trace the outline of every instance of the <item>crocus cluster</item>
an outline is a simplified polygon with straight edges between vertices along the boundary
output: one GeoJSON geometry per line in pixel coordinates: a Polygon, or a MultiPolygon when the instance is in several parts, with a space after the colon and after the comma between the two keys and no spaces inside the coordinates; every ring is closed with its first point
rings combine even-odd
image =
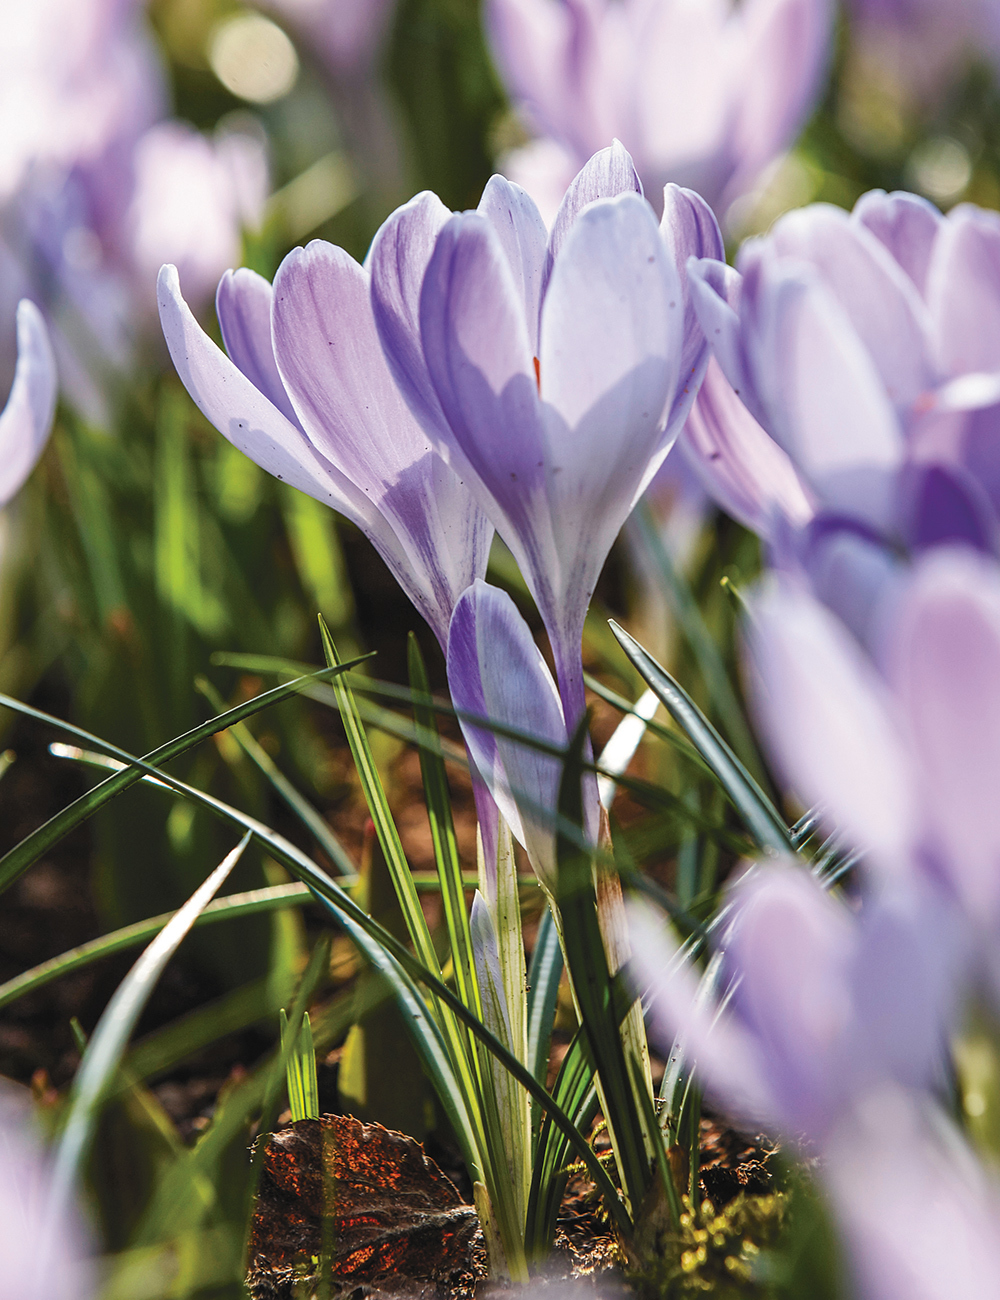
{"type": "Polygon", "coordinates": [[[939,1105],[950,1039],[960,1032],[971,996],[1000,1005],[995,953],[1000,911],[1000,826],[991,784],[1000,765],[1000,598],[996,492],[1000,357],[996,350],[1000,219],[967,205],[945,217],[913,195],[865,195],[851,214],[820,205],[784,217],[766,238],[746,244],[733,271],[719,259],[688,264],[692,299],[715,355],[685,436],[687,453],[720,503],[767,539],[773,572],[748,600],[747,678],[756,718],[777,776],[858,867],[850,905],[800,861],[755,863],[730,890],[715,968],[721,1000],[709,996],[660,925],[636,915],[636,965],[653,993],[653,1026],[666,1049],[676,1031],[710,1091],[726,1110],[810,1150],[846,1240],[860,1296],[995,1295],[998,1191],[939,1105]]]}
{"type": "MultiPolygon", "coordinates": [[[[200,303],[223,269],[239,255],[241,228],[259,223],[267,186],[266,158],[260,141],[240,130],[224,131],[211,141],[187,125],[167,118],[166,77],[138,6],[130,0],[43,0],[6,7],[4,35],[8,71],[0,95],[0,110],[5,126],[0,150],[0,265],[6,306],[0,313],[8,321],[19,297],[32,298],[47,315],[65,392],[93,418],[101,414],[104,377],[132,362],[136,331],[149,320],[155,271],[166,258],[179,263],[190,291],[200,303]]],[[[13,339],[2,347],[8,377],[13,367],[13,339]]]]}
{"type": "Polygon", "coordinates": [[[554,215],[566,186],[580,165],[610,137],[620,138],[633,154],[644,184],[657,201],[667,181],[695,188],[722,215],[732,201],[752,189],[766,168],[793,143],[820,94],[828,60],[833,14],[830,0],[698,0],[513,0],[489,0],[487,19],[493,52],[508,89],[537,139],[507,156],[504,169],[534,196],[546,217],[554,215]]]}

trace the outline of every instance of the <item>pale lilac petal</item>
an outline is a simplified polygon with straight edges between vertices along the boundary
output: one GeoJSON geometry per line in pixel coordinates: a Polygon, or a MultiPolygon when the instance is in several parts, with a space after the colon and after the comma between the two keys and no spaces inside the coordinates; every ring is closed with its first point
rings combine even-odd
{"type": "Polygon", "coordinates": [[[704,997],[697,974],[681,953],[668,924],[646,904],[631,902],[627,905],[632,967],[641,992],[648,995],[648,1018],[651,1042],[667,1058],[677,1037],[686,1056],[692,1061],[704,1086],[727,1114],[755,1123],[776,1126],[778,1117],[768,1075],[768,1065],[752,1035],[743,1028],[737,1018],[719,1011],[714,999],[704,997]]]}
{"type": "Polygon", "coordinates": [[[704,375],[710,349],[691,299],[691,293],[686,269],[690,258],[725,261],[725,246],[714,213],[701,197],[692,191],[670,184],[664,187],[664,209],[660,226],[661,234],[679,271],[684,310],[684,334],[680,368],[681,381],[667,422],[669,427],[679,428],[690,410],[704,375]]]}
{"type": "Polygon", "coordinates": [[[5,1300],[87,1300],[96,1295],[96,1273],[89,1255],[91,1245],[76,1207],[67,1208],[53,1224],[52,1197],[53,1181],[51,1168],[34,1124],[29,1089],[19,1090],[4,1079],[0,1095],[0,1259],[2,1263],[0,1294],[5,1300]]]}
{"type": "Polygon", "coordinates": [[[753,602],[754,617],[748,625],[748,644],[753,670],[750,683],[761,732],[779,769],[806,808],[818,807],[828,829],[839,831],[850,845],[870,851],[878,868],[895,874],[906,870],[917,826],[914,778],[905,742],[892,715],[882,684],[865,656],[837,618],[806,593],[772,581],[753,602]]]}
{"type": "Polygon", "coordinates": [[[934,1113],[925,1097],[886,1087],[864,1099],[825,1145],[822,1176],[848,1248],[849,1268],[857,1295],[876,1300],[997,1300],[997,1260],[1000,1256],[1000,1192],[977,1158],[941,1114],[934,1113]]]}
{"type": "Polygon", "coordinates": [[[534,128],[544,134],[561,134],[569,106],[575,102],[568,72],[566,53],[571,39],[573,17],[570,7],[555,0],[490,0],[485,7],[486,30],[494,57],[508,85],[534,128]]]}
{"type": "Polygon", "coordinates": [[[908,736],[920,764],[923,780],[921,797],[942,867],[972,915],[994,922],[1000,912],[1000,801],[996,796],[996,778],[1000,768],[1000,583],[995,564],[970,550],[951,548],[931,553],[919,563],[909,589],[895,614],[889,658],[890,669],[908,724],[908,736]]]}
{"type": "Polygon", "coordinates": [[[532,538],[536,594],[550,635],[566,711],[574,717],[583,707],[578,655],[585,614],[603,564],[619,530],[669,448],[674,434],[663,431],[666,411],[676,389],[683,319],[678,277],[648,204],[634,194],[591,205],[577,220],[559,255],[543,307],[540,368],[545,437],[536,454],[545,471],[546,510],[537,512],[532,538]],[[579,698],[567,698],[568,681],[575,671],[579,698]]]}
{"type": "Polygon", "coordinates": [[[863,225],[877,237],[911,279],[920,293],[924,295],[935,241],[943,220],[939,211],[927,199],[905,192],[887,193],[881,190],[867,192],[859,199],[852,212],[852,221],[863,225]]]}
{"type": "MultiPolygon", "coordinates": [[[[447,653],[449,690],[456,709],[536,737],[550,745],[564,747],[568,741],[558,690],[527,626],[508,594],[479,580],[458,600],[452,620],[447,653]]],[[[562,764],[558,759],[461,719],[462,732],[471,756],[516,839],[524,846],[537,877],[551,893],[556,887],[555,821],[562,764]]]]}
{"type": "Polygon", "coordinates": [[[547,229],[551,228],[567,190],[577,172],[577,159],[554,139],[543,137],[501,155],[498,163],[504,175],[524,189],[536,204],[547,229]]]}
{"type": "Polygon", "coordinates": [[[445,421],[427,371],[420,339],[420,295],[425,273],[439,233],[452,214],[433,193],[423,192],[395,211],[377,232],[366,260],[371,276],[372,306],[381,344],[391,371],[410,408],[425,427],[442,430],[445,421]]]}
{"type": "Polygon", "coordinates": [[[281,379],[310,442],[360,490],[389,522],[407,560],[405,575],[393,572],[444,644],[451,612],[460,593],[485,570],[492,531],[460,481],[438,456],[401,396],[382,353],[374,323],[368,273],[342,250],[318,240],[303,249],[295,250],[283,261],[275,280],[272,326],[275,355],[281,379]]]}
{"type": "Polygon", "coordinates": [[[728,185],[725,199],[732,199],[744,191],[767,164],[793,143],[820,90],[828,67],[835,9],[832,0],[744,0],[738,11],[738,21],[742,27],[741,74],[729,147],[736,162],[735,174],[728,185]]]}
{"type": "Polygon", "coordinates": [[[420,310],[421,336],[428,370],[449,427],[443,445],[461,474],[469,470],[469,487],[485,493],[494,522],[514,521],[504,534],[509,546],[519,526],[527,528],[531,499],[544,481],[544,466],[538,464],[543,435],[534,359],[518,288],[498,234],[484,217],[472,213],[453,216],[442,230],[424,280],[420,310]]]}
{"type": "Polygon", "coordinates": [[[962,543],[993,555],[1000,547],[1000,522],[988,497],[979,484],[963,466],[932,463],[908,466],[901,479],[900,492],[901,533],[909,548],[916,551],[948,543],[962,543]]]}
{"type": "MultiPolygon", "coordinates": [[[[901,428],[877,370],[846,314],[830,291],[811,275],[778,268],[762,285],[752,308],[761,326],[753,338],[756,388],[771,418],[766,426],[827,505],[881,526],[891,517],[893,476],[906,451],[901,428]]],[[[744,319],[748,313],[744,280],[744,319]]]]}
{"type": "Polygon", "coordinates": [[[787,455],[753,418],[724,376],[715,357],[709,363],[704,381],[678,445],[704,487],[721,508],[762,537],[768,537],[777,512],[798,526],[807,523],[814,513],[811,498],[787,455]]]}
{"type": "MultiPolygon", "coordinates": [[[[819,516],[801,532],[792,534],[791,541],[797,563],[807,575],[812,593],[841,620],[863,646],[871,652],[877,652],[886,615],[905,580],[906,570],[903,562],[891,547],[862,527],[836,516],[819,516]]],[[[787,547],[787,538],[779,538],[778,548],[787,547]]],[[[779,557],[773,553],[772,564],[779,568],[779,557]]]]}
{"type": "Polygon", "coordinates": [[[707,341],[727,381],[759,423],[766,419],[749,370],[741,328],[740,315],[743,280],[739,272],[719,260],[707,259],[699,261],[691,258],[686,265],[687,276],[686,281],[691,298],[691,303],[707,341]]]}
{"type": "Polygon", "coordinates": [[[509,262],[524,305],[524,313],[529,326],[532,354],[538,356],[538,326],[547,240],[547,230],[534,202],[524,190],[499,175],[494,175],[487,184],[476,210],[494,226],[509,262]]]}
{"type": "Polygon", "coordinates": [[[17,307],[17,360],[12,388],[0,417],[0,507],[10,501],[24,483],[39,458],[51,431],[55,411],[58,383],[55,361],[43,318],[35,303],[23,298],[17,307]]]}
{"type": "Polygon", "coordinates": [[[933,318],[939,366],[945,375],[956,376],[972,372],[1000,372],[1000,215],[962,204],[943,223],[936,242],[928,279],[928,302],[933,318]]]}
{"type": "Polygon", "coordinates": [[[365,508],[366,497],[331,473],[331,466],[312,448],[306,438],[228,358],[201,329],[181,295],[176,267],[162,267],[157,286],[161,325],[170,355],[181,381],[203,414],[227,439],[273,476],[341,511],[363,528],[378,514],[373,507],[365,508]]]}
{"type": "Polygon", "coordinates": [[[848,316],[856,334],[872,358],[889,398],[899,408],[907,408],[934,383],[935,376],[929,353],[930,318],[912,281],[875,236],[842,210],[827,204],[814,204],[781,217],[768,237],[769,252],[782,258],[796,258],[813,266],[848,316]]]}
{"type": "Polygon", "coordinates": [[[225,347],[231,360],[254,385],[289,421],[298,426],[298,418],[295,414],[278,372],[271,337],[271,315],[273,292],[271,284],[261,276],[246,267],[227,271],[220,280],[216,296],[216,310],[225,347]]]}
{"type": "Polygon", "coordinates": [[[626,193],[643,194],[642,184],[629,153],[617,139],[612,145],[599,151],[592,156],[573,180],[566,192],[550,231],[543,280],[543,296],[561,247],[578,216],[588,204],[599,199],[613,198],[626,193]]]}
{"type": "Polygon", "coordinates": [[[804,1133],[816,1139],[831,1123],[844,1091],[849,1060],[844,1048],[853,1013],[847,977],[856,939],[849,914],[798,864],[760,867],[748,873],[730,894],[733,918],[724,935],[725,969],[734,978],[729,1010],[752,1035],[767,1066],[770,1088],[782,1126],[788,1136],[804,1133]]]}

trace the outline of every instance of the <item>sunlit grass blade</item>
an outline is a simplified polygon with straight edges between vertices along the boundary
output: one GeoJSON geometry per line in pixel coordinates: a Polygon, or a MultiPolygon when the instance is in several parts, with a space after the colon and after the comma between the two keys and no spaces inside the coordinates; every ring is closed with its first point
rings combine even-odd
{"type": "Polygon", "coordinates": [[[636,752],[645,734],[648,724],[659,706],[659,699],[651,689],[646,691],[628,715],[622,719],[600,754],[597,763],[602,773],[598,778],[599,797],[603,807],[609,810],[617,789],[617,777],[623,775],[636,752]]]}
{"type": "MultiPolygon", "coordinates": [[[[0,1008],[60,977],[112,954],[138,945],[158,933],[177,913],[169,912],[121,928],[71,949],[32,968],[0,985],[0,1008]]],[[[297,882],[283,884],[227,896],[210,902],[196,919],[194,925],[198,927],[211,923],[302,904],[311,901],[312,895],[306,886],[297,882]]]]}
{"type": "Polygon", "coordinates": [[[789,830],[773,804],[732,750],[679,684],[623,629],[612,621],[610,626],[630,661],[692,741],[740,813],[746,825],[762,848],[781,854],[795,851],[789,830]]]}
{"type": "MultiPolygon", "coordinates": [[[[558,883],[557,892],[565,957],[578,1005],[584,1035],[596,1069],[603,1106],[625,1189],[633,1211],[637,1211],[649,1182],[649,1169],[645,1151],[646,1141],[625,1058],[619,1019],[615,1013],[615,997],[598,916],[593,867],[593,853],[581,847],[578,840],[567,837],[560,826],[557,842],[558,883]]],[[[559,813],[564,822],[583,827],[582,778],[582,756],[588,718],[584,717],[566,753],[559,794],[559,813]]]]}
{"type": "Polygon", "coordinates": [[[310,1018],[308,1011],[303,1013],[300,1029],[292,1044],[287,1015],[283,1008],[280,1013],[280,1022],[282,1054],[287,1057],[286,1070],[287,1089],[292,1122],[319,1118],[319,1101],[315,1054],[310,1018]]]}
{"type": "MultiPolygon", "coordinates": [[[[129,770],[117,773],[61,810],[0,858],[0,892],[6,889],[46,851],[109,800],[141,779],[143,772],[133,757],[117,747],[85,731],[8,696],[0,694],[0,705],[41,722],[52,725],[129,764],[129,770]]],[[[148,769],[154,769],[213,735],[269,706],[299,693],[311,681],[333,678],[352,665],[344,664],[277,687],[256,697],[168,742],[145,756],[142,761],[148,769]]]]}
{"type": "Polygon", "coordinates": [[[643,500],[633,514],[634,526],[661,576],[671,607],[683,634],[690,647],[714,705],[736,751],[746,766],[763,776],[763,770],[751,733],[717,645],[706,623],[700,607],[684,575],[673,562],[654,521],[650,506],[643,500]]]}
{"type": "MultiPolygon", "coordinates": [[[[244,723],[236,723],[229,729],[241,749],[263,774],[279,796],[309,831],[343,877],[355,877],[354,865],[340,841],[317,810],[287,779],[244,723]]],[[[197,678],[194,684],[220,716],[226,711],[225,703],[212,684],[203,678],[197,678]]]]}
{"type": "MultiPolygon", "coordinates": [[[[241,856],[251,838],[248,832],[238,845],[199,887],[148,947],[116,990],[93,1033],[74,1081],[68,1111],[56,1152],[52,1201],[52,1228],[58,1223],[63,1209],[68,1202],[82,1162],[87,1153],[103,1094],[118,1067],[128,1039],[161,973],[200,913],[222,885],[241,856]]],[[[39,1243],[39,1249],[44,1255],[44,1243],[39,1243]]]]}

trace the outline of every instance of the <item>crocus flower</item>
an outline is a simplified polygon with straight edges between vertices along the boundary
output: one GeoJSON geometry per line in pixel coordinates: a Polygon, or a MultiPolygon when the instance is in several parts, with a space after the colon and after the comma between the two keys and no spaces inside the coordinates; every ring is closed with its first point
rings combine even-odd
{"type": "MultiPolygon", "coordinates": [[[[166,77],[139,5],[130,0],[42,0],[11,8],[4,35],[9,67],[0,96],[0,281],[11,312],[18,297],[32,297],[47,318],[65,392],[93,420],[105,419],[107,379],[130,365],[137,335],[151,322],[156,269],[166,259],[189,268],[190,293],[209,291],[239,249],[241,228],[258,224],[266,191],[266,162],[260,139],[231,132],[210,142],[187,126],[162,121],[167,110],[166,77]]],[[[0,383],[13,367],[13,339],[0,341],[0,383]]]]}
{"type": "Polygon", "coordinates": [[[491,0],[487,8],[488,31],[500,74],[538,139],[507,157],[504,170],[531,192],[549,219],[578,168],[609,138],[619,137],[632,153],[647,191],[658,197],[667,181],[694,188],[722,214],[794,140],[819,95],[828,59],[834,6],[826,0],[698,0],[491,0]]]}
{"type": "Polygon", "coordinates": [[[47,1161],[31,1121],[29,1102],[7,1084],[0,1091],[0,1258],[4,1263],[0,1276],[0,1300],[88,1300],[96,1293],[95,1278],[87,1257],[86,1235],[75,1211],[64,1214],[57,1225],[52,1225],[49,1210],[52,1179],[47,1161]]]}
{"type": "Polygon", "coordinates": [[[37,307],[28,300],[21,300],[17,310],[18,357],[13,383],[5,406],[0,416],[0,507],[7,504],[16,494],[34,467],[49,437],[55,410],[57,386],[55,363],[43,318],[37,307]]]}
{"type": "Polygon", "coordinates": [[[551,750],[563,750],[567,743],[567,731],[558,690],[528,627],[508,594],[479,580],[457,602],[450,629],[447,650],[448,682],[453,705],[463,715],[459,721],[471,758],[516,839],[524,847],[538,879],[553,897],[556,892],[556,846],[555,819],[563,763],[551,750]],[[501,727],[530,735],[549,747],[549,753],[474,723],[473,718],[487,719],[501,727]]]}
{"type": "Polygon", "coordinates": [[[484,573],[493,531],[464,486],[434,450],[400,396],[381,351],[372,316],[368,273],[341,249],[316,240],[306,248],[293,250],[281,264],[273,286],[247,269],[227,273],[219,284],[217,310],[228,357],[205,335],[182,298],[176,269],[165,265],[159,276],[158,291],[162,328],[178,374],[198,406],[219,431],[269,473],[339,510],[367,535],[444,647],[452,611],[461,592],[484,573]]]}
{"type": "Polygon", "coordinates": [[[651,1038],[666,1053],[677,1036],[710,1094],[728,1114],[809,1147],[822,1149],[826,1139],[858,1099],[888,1081],[919,1090],[942,1078],[942,1035],[953,1011],[955,955],[935,896],[911,891],[888,892],[867,901],[859,917],[832,896],[798,863],[758,865],[729,890],[726,927],[722,935],[721,1002],[703,996],[695,970],[682,958],[668,929],[647,908],[633,907],[630,918],[636,978],[648,989],[651,1038]]]}
{"type": "Polygon", "coordinates": [[[262,5],[287,22],[296,33],[306,39],[335,76],[351,75],[356,72],[369,73],[385,41],[395,6],[395,0],[266,0],[262,5]]]}
{"type": "Polygon", "coordinates": [[[933,881],[962,909],[988,960],[993,960],[994,938],[1000,919],[1000,811],[992,790],[1000,763],[1000,566],[969,548],[943,547],[921,558],[884,608],[871,656],[812,594],[786,579],[773,579],[754,602],[748,637],[752,692],[764,739],[789,788],[809,807],[816,806],[826,826],[864,854],[870,871],[882,879],[933,881]]]}
{"type": "Polygon", "coordinates": [[[1000,1255],[1000,1190],[949,1120],[925,1099],[895,1087],[885,1087],[865,1098],[827,1142],[820,1173],[848,1251],[848,1270],[856,1295],[865,1300],[993,1300],[997,1295],[997,1260],[1000,1255]]]}
{"type": "MultiPolygon", "coordinates": [[[[993,323],[1000,312],[1000,216],[964,204],[945,217],[915,195],[874,192],[862,197],[851,215],[822,203],[784,216],[766,237],[745,243],[734,272],[719,261],[703,261],[690,269],[694,305],[726,379],[758,422],[784,450],[821,511],[853,519],[888,541],[915,549],[959,539],[990,549],[996,545],[996,514],[1000,501],[1000,444],[994,432],[1000,419],[1000,347],[993,323]]],[[[733,461],[742,454],[734,442],[733,461]]]]}
{"type": "Polygon", "coordinates": [[[593,157],[573,183],[548,237],[536,207],[525,192],[496,176],[490,181],[477,211],[451,215],[431,196],[420,196],[388,220],[370,255],[376,320],[383,347],[404,394],[430,438],[472,491],[517,559],[549,632],[565,714],[574,724],[585,708],[580,648],[585,613],[606,556],[622,524],[665,457],[685,419],[703,374],[708,355],[679,268],[694,247],[722,247],[712,213],[697,196],[670,186],[661,229],[643,197],[629,156],[619,144],[593,157]]]}

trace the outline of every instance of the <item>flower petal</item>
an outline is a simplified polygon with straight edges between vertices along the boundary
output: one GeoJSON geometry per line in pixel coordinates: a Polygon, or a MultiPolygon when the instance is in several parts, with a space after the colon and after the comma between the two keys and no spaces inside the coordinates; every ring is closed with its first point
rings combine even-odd
{"type": "Polygon", "coordinates": [[[696,193],[669,183],[664,189],[664,209],[659,229],[679,272],[684,312],[683,345],[679,372],[681,379],[667,423],[668,428],[680,428],[688,415],[704,375],[710,349],[692,302],[687,270],[689,258],[725,260],[725,246],[715,216],[708,204],[696,193]]]}
{"type": "MultiPolygon", "coordinates": [[[[451,623],[447,653],[449,687],[455,709],[534,736],[550,745],[565,747],[568,738],[557,688],[527,626],[508,594],[479,580],[458,601],[451,623]]],[[[556,885],[555,822],[562,765],[558,759],[460,718],[463,735],[474,762],[516,839],[522,844],[541,883],[553,893],[556,885]]]]}
{"type": "Polygon", "coordinates": [[[872,359],[890,398],[899,409],[907,408],[933,384],[936,377],[929,353],[930,318],[912,281],[875,236],[840,209],[821,202],[787,214],[776,223],[767,240],[772,256],[801,259],[815,269],[846,313],[856,333],[872,359]]]}
{"type": "Polygon", "coordinates": [[[727,381],[758,423],[766,419],[750,373],[745,352],[740,319],[743,280],[741,274],[721,260],[690,258],[686,266],[686,280],[692,306],[706,339],[727,381]]]}
{"type": "Polygon", "coordinates": [[[570,184],[563,199],[549,235],[542,289],[543,298],[557,256],[573,224],[582,210],[590,203],[599,199],[613,198],[626,193],[643,194],[642,184],[629,153],[616,139],[612,145],[599,151],[592,156],[570,184]]]}
{"type": "Polygon", "coordinates": [[[814,513],[810,497],[788,456],[755,420],[728,383],[714,356],[678,444],[699,480],[721,508],[762,537],[768,538],[776,510],[796,525],[806,524],[814,513]]]}
{"type": "Polygon", "coordinates": [[[227,353],[236,366],[254,385],[290,422],[299,427],[299,423],[278,372],[271,337],[271,315],[273,292],[271,284],[261,276],[247,268],[226,271],[219,283],[216,296],[216,311],[227,353]]]}
{"type": "Polygon", "coordinates": [[[371,276],[372,307],[380,341],[391,371],[410,408],[424,427],[439,430],[445,426],[445,421],[427,371],[420,339],[419,311],[420,295],[425,273],[438,235],[452,214],[434,194],[424,191],[395,211],[377,232],[366,260],[371,276]]]}
{"type": "Polygon", "coordinates": [[[964,203],[954,210],[943,223],[935,247],[928,278],[928,303],[933,317],[938,361],[944,375],[954,376],[975,372],[1000,372],[1000,215],[964,203]]]}
{"type": "Polygon", "coordinates": [[[492,530],[457,477],[443,462],[405,404],[385,361],[375,329],[368,274],[345,251],[318,240],[293,252],[282,262],[275,280],[272,330],[278,371],[310,442],[363,492],[389,522],[407,558],[407,574],[394,573],[444,644],[451,613],[460,593],[485,570],[492,530]]]}
{"type": "Polygon", "coordinates": [[[972,915],[995,921],[1000,913],[1000,801],[995,797],[996,775],[1000,768],[1000,577],[993,562],[963,547],[930,552],[918,565],[911,584],[896,613],[889,653],[890,672],[904,709],[910,738],[923,775],[922,800],[933,829],[934,846],[942,857],[942,867],[972,915]]]}
{"type": "Polygon", "coordinates": [[[524,189],[495,174],[487,183],[476,211],[492,223],[498,235],[519,289],[530,334],[530,345],[534,356],[538,355],[538,326],[547,239],[546,228],[534,202],[524,189]]]}
{"type": "Polygon", "coordinates": [[[44,320],[37,306],[28,299],[21,299],[17,309],[17,360],[13,383],[5,406],[0,416],[0,507],[11,500],[26,480],[42,452],[50,434],[55,411],[58,383],[55,361],[44,320]]]}
{"type": "Polygon", "coordinates": [[[928,274],[935,241],[943,222],[940,212],[927,199],[905,192],[887,193],[881,190],[867,192],[858,200],[851,215],[851,220],[864,226],[876,236],[914,283],[921,296],[925,293],[928,274]]]}
{"type": "Polygon", "coordinates": [[[753,602],[754,618],[748,625],[748,648],[752,665],[751,684],[756,714],[773,759],[807,809],[816,806],[828,828],[842,833],[850,845],[871,851],[877,866],[889,872],[907,871],[917,820],[914,781],[906,745],[891,714],[882,684],[854,641],[836,618],[809,596],[785,583],[771,582],[753,602]]]}

